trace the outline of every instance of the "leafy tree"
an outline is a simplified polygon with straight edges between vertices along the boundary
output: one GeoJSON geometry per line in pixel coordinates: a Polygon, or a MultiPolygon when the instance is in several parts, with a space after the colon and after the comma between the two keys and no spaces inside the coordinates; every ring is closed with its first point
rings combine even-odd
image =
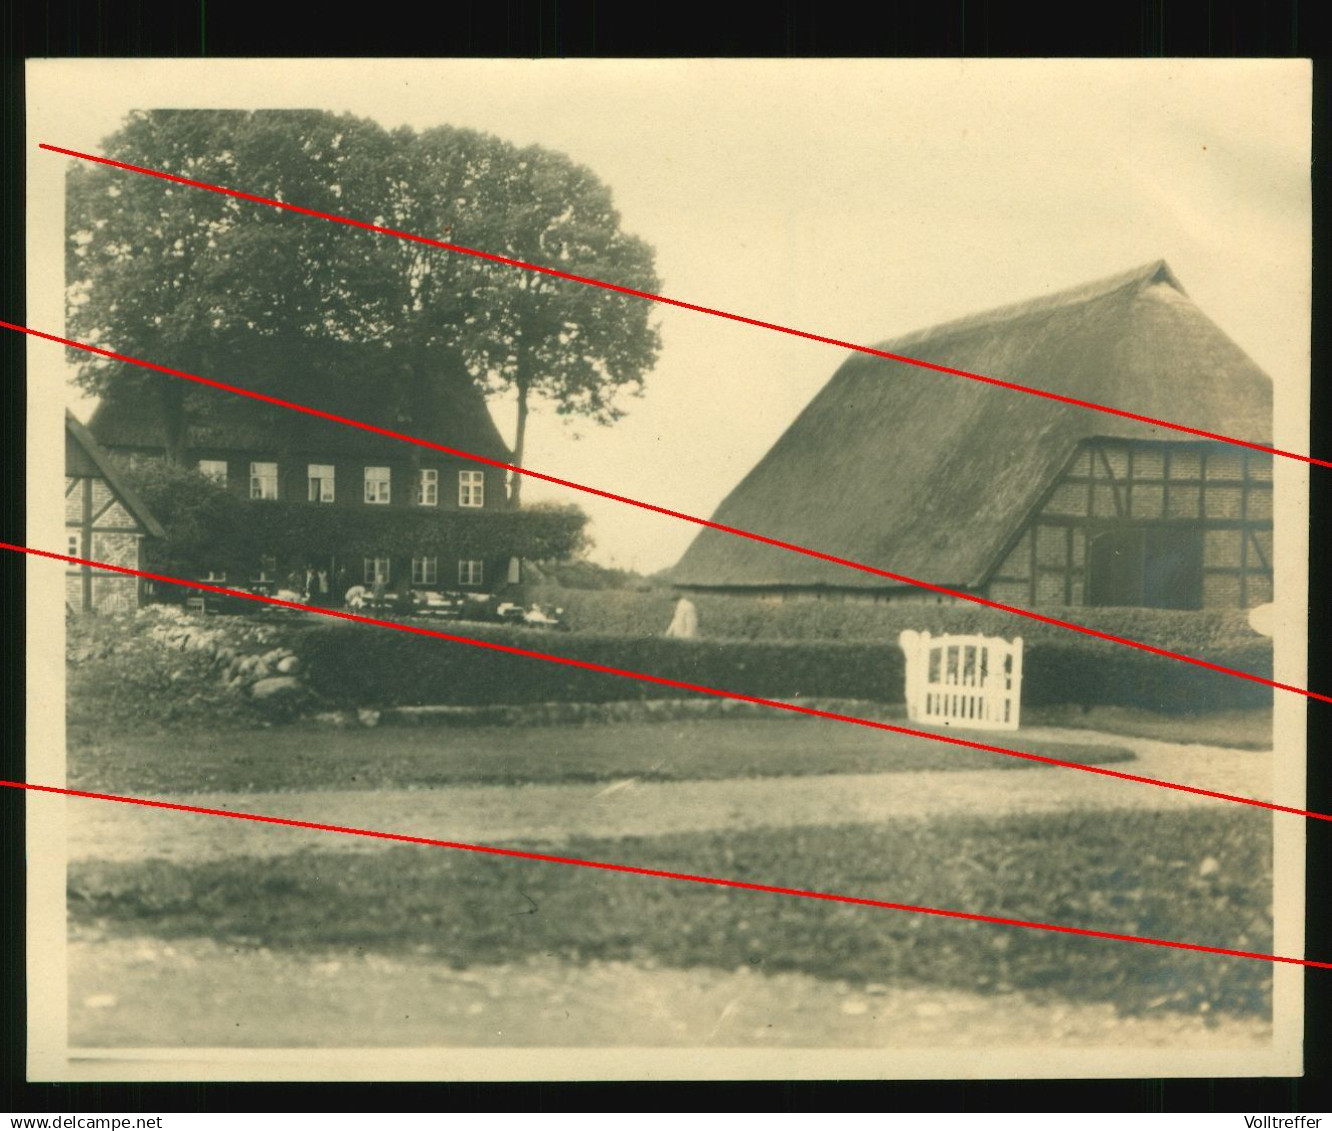
{"type": "MultiPolygon", "coordinates": [[[[183,369],[218,371],[237,383],[268,391],[283,379],[279,372],[247,371],[245,354],[280,334],[292,348],[325,335],[351,340],[372,340],[376,306],[350,298],[349,290],[374,291],[387,275],[381,252],[359,241],[333,241],[326,226],[226,197],[104,167],[75,164],[68,175],[67,269],[70,329],[77,338],[183,369]],[[366,286],[366,276],[378,266],[378,286],[366,286]]],[[[336,141],[349,131],[359,134],[356,148],[391,150],[387,136],[371,124],[307,113],[273,114],[220,111],[163,111],[133,114],[105,146],[108,156],[208,182],[243,185],[252,192],[281,198],[296,194],[313,207],[335,208],[340,197],[373,192],[372,160],[340,162],[329,157],[344,148],[336,141]]],[[[169,459],[182,457],[186,408],[205,411],[217,401],[176,380],[85,354],[76,354],[80,382],[88,391],[155,400],[169,459]]]]}
{"type": "MultiPolygon", "coordinates": [[[[660,346],[659,330],[649,322],[646,300],[525,270],[503,268],[486,272],[483,311],[466,343],[470,361],[494,389],[510,389],[516,394],[517,416],[513,463],[521,468],[525,458],[527,420],[534,398],[546,399],[563,415],[578,415],[606,425],[624,415],[615,398],[620,391],[641,392],[644,374],[654,365],[660,346]]],[[[623,232],[608,188],[588,169],[559,154],[534,146],[517,151],[498,142],[493,172],[483,185],[491,238],[485,247],[508,257],[649,292],[659,289],[650,245],[623,232]]],[[[521,475],[511,479],[511,498],[521,495],[521,475]]]]}
{"type": "Polygon", "coordinates": [[[259,538],[251,520],[246,500],[193,469],[159,460],[125,470],[125,478],[164,528],[167,537],[151,542],[152,569],[169,575],[190,578],[199,577],[211,570],[224,570],[229,579],[243,583],[258,562],[260,551],[259,538]]]}
{"type": "MultiPolygon", "coordinates": [[[[513,389],[519,402],[515,463],[522,464],[531,400],[544,397],[559,411],[608,422],[620,415],[615,392],[638,389],[660,346],[647,302],[497,264],[101,166],[75,163],[68,177],[67,271],[70,332],[85,341],[189,371],[215,373],[229,382],[315,405],[340,401],[347,370],[289,361],[326,343],[356,343],[377,357],[375,393],[381,416],[407,427],[431,382],[471,379],[491,391],[513,389]]],[[[319,111],[167,111],[135,112],[103,146],[108,157],[119,160],[649,290],[657,289],[650,247],[622,232],[607,189],[591,172],[561,155],[454,128],[386,130],[371,121],[319,111]]],[[[220,398],[170,378],[75,351],[79,383],[90,393],[152,399],[170,460],[183,459],[185,416],[209,413],[220,398]]]]}

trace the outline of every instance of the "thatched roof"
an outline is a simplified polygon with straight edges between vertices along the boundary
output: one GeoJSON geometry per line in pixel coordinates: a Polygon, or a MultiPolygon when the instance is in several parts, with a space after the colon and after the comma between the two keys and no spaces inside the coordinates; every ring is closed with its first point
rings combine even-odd
{"type": "Polygon", "coordinates": [[[77,420],[67,408],[65,418],[67,451],[66,458],[66,475],[71,474],[75,469],[70,466],[72,455],[69,449],[70,443],[79,449],[106,482],[114,495],[150,536],[161,538],[166,533],[156,518],[137,494],[124,480],[119,469],[100,447],[84,425],[77,420]]]}
{"type": "MultiPolygon", "coordinates": [[[[282,370],[284,399],[507,463],[510,456],[480,392],[464,372],[450,379],[440,379],[422,363],[413,372],[408,412],[389,402],[386,389],[403,385],[399,377],[410,363],[383,348],[335,343],[291,347],[276,343],[259,343],[220,363],[191,370],[235,386],[266,391],[253,375],[282,370]]],[[[182,382],[188,388],[186,448],[191,451],[220,450],[261,453],[284,451],[354,458],[404,458],[412,450],[402,442],[228,393],[182,382]]],[[[112,449],[155,450],[164,446],[156,382],[180,381],[167,375],[151,375],[116,386],[102,398],[88,425],[102,445],[112,449]]]]}
{"type": "MultiPolygon", "coordinates": [[[[713,520],[949,587],[976,588],[984,582],[1022,521],[1083,440],[1097,436],[1186,441],[1184,434],[909,365],[858,354],[848,359],[761,461],[721,504],[713,520]]],[[[1191,301],[1165,262],[1159,261],[1132,271],[1016,306],[1009,306],[898,338],[876,348],[1256,442],[1271,442],[1271,380],[1191,301]]],[[[687,587],[886,587],[893,583],[863,573],[705,528],[671,573],[674,584],[687,587]]]]}

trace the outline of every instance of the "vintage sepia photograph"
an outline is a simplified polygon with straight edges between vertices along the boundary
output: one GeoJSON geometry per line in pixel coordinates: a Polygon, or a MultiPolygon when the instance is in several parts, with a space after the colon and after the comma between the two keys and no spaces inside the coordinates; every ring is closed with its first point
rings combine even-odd
{"type": "Polygon", "coordinates": [[[28,547],[29,624],[28,759],[29,805],[29,1075],[40,1080],[931,1078],[1284,1075],[1301,1070],[1309,424],[1311,72],[1303,60],[366,60],[39,60],[29,63],[28,547]]]}

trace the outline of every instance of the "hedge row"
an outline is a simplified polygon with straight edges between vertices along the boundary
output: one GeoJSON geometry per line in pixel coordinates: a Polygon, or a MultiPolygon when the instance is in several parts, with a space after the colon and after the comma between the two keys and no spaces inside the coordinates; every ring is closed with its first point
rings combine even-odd
{"type": "MultiPolygon", "coordinates": [[[[600,702],[690,694],[680,689],[464,644],[346,623],[310,626],[292,640],[312,689],[337,706],[483,705],[558,702],[600,702]]],[[[765,698],[840,698],[899,704],[904,698],[904,657],[896,642],[732,641],[544,634],[509,628],[465,625],[459,634],[601,665],[765,698]]],[[[1130,706],[1171,713],[1265,706],[1271,703],[1271,689],[1178,661],[1066,634],[1061,640],[1035,641],[1026,649],[1023,702],[1034,707],[1062,704],[1130,706]]],[[[1214,662],[1270,678],[1271,652],[1268,642],[1260,639],[1209,653],[1214,662]]]]}
{"type": "MultiPolygon", "coordinates": [[[[742,596],[690,594],[698,611],[701,636],[714,639],[747,640],[871,640],[895,642],[903,628],[940,633],[978,633],[1008,637],[1020,635],[1027,641],[1064,639],[1069,630],[970,603],[947,605],[915,603],[881,604],[810,599],[773,603],[742,596]]],[[[1249,645],[1260,639],[1250,628],[1244,610],[1175,611],[1145,608],[1041,608],[1044,614],[1153,645],[1200,656],[1219,648],[1249,645]]],[[[661,635],[670,622],[677,595],[667,590],[581,590],[544,587],[534,590],[534,599],[562,607],[574,632],[645,637],[661,635]]]]}
{"type": "MultiPolygon", "coordinates": [[[[341,706],[472,705],[559,702],[604,702],[690,694],[679,689],[468,645],[353,624],[334,624],[307,629],[294,644],[312,690],[341,706]]],[[[768,697],[845,697],[887,702],[901,701],[904,672],[902,652],[895,644],[729,642],[547,634],[466,623],[449,630],[462,635],[684,682],[768,697]]]]}

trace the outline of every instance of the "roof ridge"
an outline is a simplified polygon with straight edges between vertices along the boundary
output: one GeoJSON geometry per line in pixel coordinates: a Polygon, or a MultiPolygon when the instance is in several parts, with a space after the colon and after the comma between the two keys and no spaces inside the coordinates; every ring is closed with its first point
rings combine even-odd
{"type": "Polygon", "coordinates": [[[1153,283],[1165,282],[1187,297],[1187,293],[1165,260],[1157,259],[1141,266],[1049,294],[960,317],[919,329],[878,344],[875,348],[889,352],[900,352],[904,347],[1038,314],[1067,308],[1105,297],[1118,291],[1153,283]]]}

